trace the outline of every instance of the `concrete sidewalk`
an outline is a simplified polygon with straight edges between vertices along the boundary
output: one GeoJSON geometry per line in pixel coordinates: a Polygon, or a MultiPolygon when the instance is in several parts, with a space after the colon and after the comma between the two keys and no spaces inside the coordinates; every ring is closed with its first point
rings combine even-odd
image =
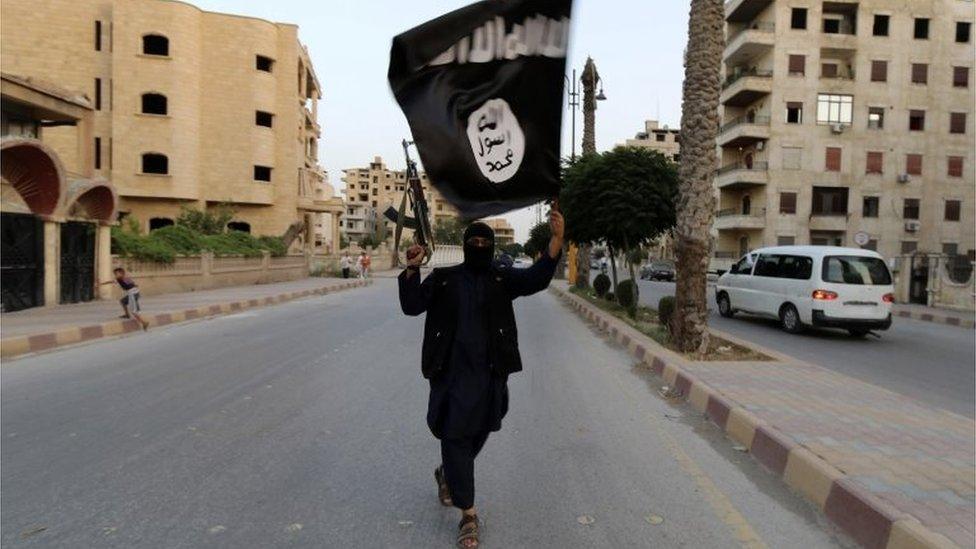
{"type": "MultiPolygon", "coordinates": [[[[804,363],[770,350],[757,348],[775,359],[767,362],[691,361],[664,348],[615,317],[557,286],[549,287],[586,318],[594,322],[650,368],[770,470],[814,503],[826,516],[865,547],[891,548],[926,547],[973,547],[976,542],[976,483],[973,472],[976,467],[974,421],[955,414],[933,409],[911,399],[815,365],[804,363]]],[[[751,348],[756,346],[712,329],[717,335],[751,348]]]]}
{"type": "Polygon", "coordinates": [[[892,315],[896,317],[909,318],[917,320],[932,322],[973,329],[976,325],[975,319],[976,313],[969,311],[965,311],[932,307],[922,305],[898,303],[892,306],[892,315]]]}
{"type": "MultiPolygon", "coordinates": [[[[119,319],[122,311],[117,299],[30,309],[0,315],[0,355],[5,358],[56,347],[140,330],[136,321],[119,319]]],[[[371,284],[369,280],[325,278],[308,278],[294,281],[260,285],[239,286],[194,292],[141,296],[142,315],[150,322],[150,327],[228,313],[244,309],[277,303],[311,295],[318,295],[371,284]]]]}

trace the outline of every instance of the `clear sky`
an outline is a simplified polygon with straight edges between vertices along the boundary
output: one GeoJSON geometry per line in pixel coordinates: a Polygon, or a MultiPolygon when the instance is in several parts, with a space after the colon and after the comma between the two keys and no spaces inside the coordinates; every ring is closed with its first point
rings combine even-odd
{"type": "MultiPolygon", "coordinates": [[[[271,0],[190,0],[203,9],[245,15],[298,24],[300,40],[308,46],[324,94],[318,110],[322,133],[320,160],[337,192],[342,186],[341,169],[366,165],[378,154],[394,169],[404,168],[400,140],[410,134],[405,120],[386,82],[391,37],[405,30],[470,2],[466,0],[271,0]]],[[[682,56],[686,42],[688,2],[673,0],[575,0],[571,49],[566,72],[575,67],[580,72],[587,56],[592,56],[603,80],[607,101],[599,102],[596,117],[597,150],[609,149],[642,130],[645,119],[655,119],[676,128],[680,121],[681,82],[683,77],[682,56]]],[[[536,216],[525,210],[504,216],[515,226],[517,240],[524,240],[536,216]]],[[[563,121],[563,156],[570,156],[570,113],[567,108],[563,121]]],[[[577,152],[581,138],[582,112],[577,112],[577,152]]]]}

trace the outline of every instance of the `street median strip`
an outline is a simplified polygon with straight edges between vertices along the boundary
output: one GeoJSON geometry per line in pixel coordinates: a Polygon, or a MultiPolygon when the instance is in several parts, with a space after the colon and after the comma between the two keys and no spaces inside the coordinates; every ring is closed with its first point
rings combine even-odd
{"type": "MultiPolygon", "coordinates": [[[[98,324],[65,328],[52,332],[8,337],[0,340],[0,358],[9,359],[31,353],[49,350],[59,347],[127,333],[140,331],[140,325],[134,320],[114,320],[98,324]]],[[[232,313],[250,308],[281,303],[313,295],[324,295],[349,289],[371,285],[373,280],[356,280],[304,291],[284,293],[259,299],[213,304],[180,311],[169,311],[145,316],[151,326],[160,326],[232,313]]]]}
{"type": "Polygon", "coordinates": [[[946,537],[931,530],[909,514],[899,511],[866,490],[842,471],[800,444],[787,434],[768,424],[737,402],[696,377],[688,368],[689,361],[582,298],[555,286],[550,286],[550,291],[558,296],[584,319],[593,323],[677,391],[692,407],[725,432],[731,440],[745,448],[763,467],[780,477],[789,486],[815,505],[827,518],[864,547],[883,549],[921,548],[926,549],[959,547],[946,537]]]}

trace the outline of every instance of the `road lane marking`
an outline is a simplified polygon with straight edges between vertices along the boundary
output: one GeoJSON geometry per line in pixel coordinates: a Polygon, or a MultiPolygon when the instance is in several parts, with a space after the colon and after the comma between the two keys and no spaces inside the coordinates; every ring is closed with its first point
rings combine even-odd
{"type": "MultiPolygon", "coordinates": [[[[655,433],[681,468],[699,487],[704,498],[715,515],[730,529],[733,536],[742,547],[750,549],[768,549],[767,545],[745,518],[735,507],[729,498],[712,480],[709,476],[680,446],[677,441],[662,425],[662,420],[653,414],[647,414],[651,425],[655,433]]],[[[611,376],[623,393],[633,401],[638,399],[620,379],[620,372],[613,368],[611,376]]]]}

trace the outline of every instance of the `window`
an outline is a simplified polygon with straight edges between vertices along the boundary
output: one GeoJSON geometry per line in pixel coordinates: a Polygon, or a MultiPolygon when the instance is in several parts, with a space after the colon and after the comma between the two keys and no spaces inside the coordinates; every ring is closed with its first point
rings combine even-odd
{"type": "Polygon", "coordinates": [[[260,55],[256,55],[256,70],[267,72],[272,72],[274,60],[268,57],[260,55]]]}
{"type": "Polygon", "coordinates": [[[787,102],[786,109],[786,123],[793,124],[802,124],[803,102],[787,102]]]}
{"type": "Polygon", "coordinates": [[[841,19],[837,18],[823,18],[823,32],[829,34],[836,34],[840,33],[841,19]]]}
{"type": "Polygon", "coordinates": [[[968,88],[969,76],[969,67],[953,67],[953,87],[968,88]]]}
{"type": "Polygon", "coordinates": [[[372,191],[372,195],[374,196],[378,196],[378,188],[373,188],[372,191]]]}
{"type": "Polygon", "coordinates": [[[839,172],[841,168],[842,149],[838,147],[827,147],[825,154],[825,171],[839,172]]]}
{"type": "Polygon", "coordinates": [[[945,204],[944,217],[945,221],[960,221],[961,201],[957,200],[946,200],[945,204]]]}
{"type": "Polygon", "coordinates": [[[909,131],[924,131],[925,121],[925,110],[909,110],[909,131]]]}
{"type": "Polygon", "coordinates": [[[887,79],[887,61],[879,60],[873,60],[871,63],[871,82],[885,82],[887,79]]]}
{"type": "Polygon", "coordinates": [[[102,26],[101,21],[94,21],[94,47],[95,51],[101,51],[102,47],[101,43],[102,41],[102,26]]]}
{"type": "Polygon", "coordinates": [[[838,65],[835,63],[822,63],[821,68],[821,77],[826,78],[837,78],[838,74],[838,65]]]}
{"type": "Polygon", "coordinates": [[[862,208],[862,217],[867,218],[875,218],[879,217],[879,212],[880,198],[876,196],[870,196],[866,197],[863,197],[862,208]]]}
{"type": "Polygon", "coordinates": [[[162,218],[156,217],[154,218],[150,218],[149,223],[149,231],[151,232],[165,227],[172,226],[175,224],[173,219],[167,218],[162,218]]]}
{"type": "Polygon", "coordinates": [[[251,233],[251,227],[249,223],[240,221],[232,221],[227,224],[227,229],[231,231],[237,231],[247,233],[251,233]]]}
{"type": "Polygon", "coordinates": [[[804,256],[780,256],[779,267],[779,277],[784,278],[806,280],[810,278],[812,274],[812,267],[813,263],[812,258],[804,256]]]}
{"type": "Polygon", "coordinates": [[[791,75],[805,75],[805,55],[795,55],[791,54],[788,58],[788,73],[791,75]]]}
{"type": "Polygon", "coordinates": [[[94,169],[99,170],[101,169],[101,137],[94,137],[94,169]]]}
{"type": "Polygon", "coordinates": [[[169,56],[169,42],[167,37],[161,35],[149,34],[143,36],[143,54],[147,55],[164,56],[169,56]]]}
{"type": "Polygon", "coordinates": [[[884,119],[885,109],[882,107],[869,107],[868,112],[868,129],[883,129],[884,125],[884,119]]]}
{"type": "Polygon", "coordinates": [[[272,113],[263,111],[255,111],[255,125],[271,128],[273,125],[273,119],[274,115],[272,113]]]}
{"type": "Polygon", "coordinates": [[[754,272],[754,276],[770,277],[773,278],[780,277],[780,264],[781,256],[777,255],[770,255],[764,254],[759,256],[754,272]]]}
{"type": "Polygon", "coordinates": [[[793,7],[791,13],[791,28],[794,29],[803,30],[807,28],[807,8],[799,8],[793,7]]]}
{"type": "Polygon", "coordinates": [[[957,22],[956,24],[955,41],[958,43],[967,43],[970,41],[971,27],[971,22],[957,22]]]}
{"type": "Polygon", "coordinates": [[[942,255],[954,256],[958,254],[958,243],[942,243],[942,255]]]}
{"type": "Polygon", "coordinates": [[[927,73],[928,65],[920,63],[913,63],[911,66],[911,82],[919,84],[927,84],[927,73]]]}
{"type": "Polygon", "coordinates": [[[848,188],[844,187],[813,187],[811,211],[812,215],[847,215],[848,188]]]}
{"type": "Polygon", "coordinates": [[[963,177],[963,165],[964,161],[962,156],[949,156],[947,166],[947,175],[951,177],[963,177]]]}
{"type": "Polygon", "coordinates": [[[873,152],[867,152],[866,167],[866,174],[883,174],[883,152],[873,152]]]}
{"type": "Polygon", "coordinates": [[[777,246],[791,246],[795,244],[795,236],[777,236],[777,246]]]}
{"type": "Polygon", "coordinates": [[[655,137],[657,142],[664,142],[665,140],[665,135],[663,134],[656,134],[655,137]]]}
{"type": "Polygon", "coordinates": [[[149,174],[168,174],[168,159],[165,155],[156,153],[144,153],[142,156],[142,173],[149,174]]]}
{"type": "Polygon", "coordinates": [[[94,86],[95,110],[101,110],[102,98],[102,82],[100,78],[94,78],[94,86]]]}
{"type": "Polygon", "coordinates": [[[852,121],[852,114],[853,96],[849,95],[819,94],[817,108],[817,124],[850,124],[852,121]]]}
{"type": "Polygon", "coordinates": [[[780,192],[780,206],[779,210],[781,214],[796,214],[796,203],[797,193],[793,192],[780,192]]]}
{"type": "Polygon", "coordinates": [[[141,112],[147,114],[166,115],[168,111],[167,99],[165,95],[154,93],[146,93],[141,96],[141,112]]]}
{"type": "Polygon", "coordinates": [[[877,247],[878,241],[875,239],[869,239],[867,243],[860,247],[863,249],[875,251],[877,251],[877,247]]]}
{"type": "Polygon", "coordinates": [[[920,201],[919,199],[904,199],[903,206],[903,219],[911,219],[915,220],[919,219],[920,201]]]}
{"type": "Polygon", "coordinates": [[[966,113],[959,113],[955,112],[950,114],[950,134],[964,134],[966,131],[966,113]]]}
{"type": "Polygon", "coordinates": [[[800,170],[802,162],[802,148],[798,147],[783,147],[782,151],[783,155],[783,170],[800,170]]]}
{"type": "Polygon", "coordinates": [[[262,181],[271,182],[271,176],[272,168],[267,166],[255,165],[253,167],[253,176],[254,180],[258,181],[262,181]]]}
{"type": "Polygon", "coordinates": [[[729,272],[732,274],[751,275],[752,267],[753,267],[752,258],[748,255],[747,254],[731,267],[729,272]]]}
{"type": "Polygon", "coordinates": [[[888,285],[892,283],[890,273],[883,259],[875,257],[859,256],[828,256],[823,259],[822,278],[824,282],[861,285],[888,285]]]}
{"type": "Polygon", "coordinates": [[[914,39],[928,39],[929,35],[929,18],[915,18],[914,23],[914,39]]]}
{"type": "Polygon", "coordinates": [[[900,249],[902,255],[906,255],[913,254],[917,249],[917,241],[902,241],[900,249]]]}
{"type": "Polygon", "coordinates": [[[906,173],[910,175],[922,175],[922,164],[923,158],[921,154],[906,154],[906,173]]]}
{"type": "Polygon", "coordinates": [[[873,24],[873,36],[888,36],[889,32],[889,24],[890,16],[886,15],[875,14],[873,24]]]}

